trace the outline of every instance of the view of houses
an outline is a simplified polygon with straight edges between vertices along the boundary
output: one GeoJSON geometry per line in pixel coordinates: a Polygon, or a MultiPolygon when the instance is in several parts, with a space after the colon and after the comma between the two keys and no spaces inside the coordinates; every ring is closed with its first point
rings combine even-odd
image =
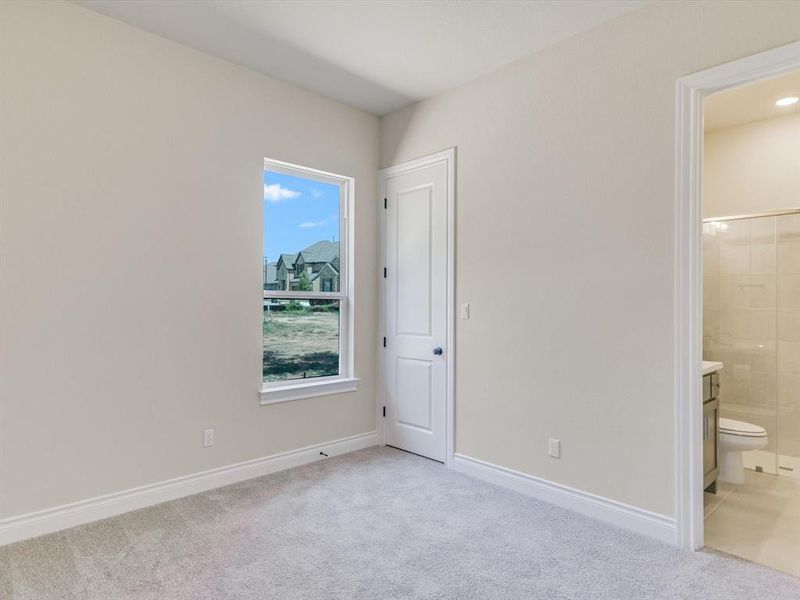
{"type": "Polygon", "coordinates": [[[281,254],[277,261],[269,262],[267,257],[264,258],[264,289],[272,291],[295,291],[336,292],[340,291],[340,270],[339,243],[334,241],[321,240],[295,254],[281,254]]]}
{"type": "MultiPolygon", "coordinates": [[[[263,381],[270,382],[292,379],[330,376],[339,374],[339,303],[338,299],[318,300],[264,298],[263,338],[263,381]]],[[[320,240],[295,254],[281,254],[277,261],[271,262],[265,257],[264,262],[264,291],[340,292],[340,267],[339,242],[320,240]]]]}

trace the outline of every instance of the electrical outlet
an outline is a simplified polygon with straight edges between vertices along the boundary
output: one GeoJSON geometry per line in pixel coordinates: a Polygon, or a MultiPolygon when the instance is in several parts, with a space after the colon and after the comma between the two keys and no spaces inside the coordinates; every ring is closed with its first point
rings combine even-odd
{"type": "Polygon", "coordinates": [[[460,318],[463,319],[469,319],[470,317],[470,306],[468,303],[464,303],[460,305],[460,318]]]}
{"type": "Polygon", "coordinates": [[[561,452],[561,444],[560,440],[551,438],[548,441],[548,456],[555,458],[560,458],[561,452]]]}
{"type": "Polygon", "coordinates": [[[214,445],[215,437],[215,432],[213,428],[209,429],[205,429],[203,432],[203,447],[209,447],[214,445]]]}

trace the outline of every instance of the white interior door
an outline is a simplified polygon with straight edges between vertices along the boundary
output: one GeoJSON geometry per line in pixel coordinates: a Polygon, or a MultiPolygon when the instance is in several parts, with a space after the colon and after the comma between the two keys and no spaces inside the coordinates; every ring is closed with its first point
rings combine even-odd
{"type": "Polygon", "coordinates": [[[448,329],[448,199],[450,180],[447,159],[420,167],[388,169],[385,175],[385,230],[384,329],[386,337],[383,352],[384,364],[385,444],[445,462],[447,443],[447,405],[448,363],[451,349],[447,347],[448,329]]]}

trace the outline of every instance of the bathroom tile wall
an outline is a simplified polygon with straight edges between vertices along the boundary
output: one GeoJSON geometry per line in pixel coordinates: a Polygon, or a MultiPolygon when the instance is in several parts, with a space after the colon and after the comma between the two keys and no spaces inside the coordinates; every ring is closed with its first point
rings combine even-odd
{"type": "Polygon", "coordinates": [[[759,466],[773,473],[780,465],[766,451],[789,457],[800,457],[800,215],[781,216],[706,223],[704,229],[704,359],[724,361],[725,366],[721,374],[721,415],[761,425],[768,430],[769,444],[759,459],[773,462],[759,466]]]}
{"type": "MultiPolygon", "coordinates": [[[[757,424],[767,428],[769,444],[765,451],[777,452],[777,393],[776,373],[778,348],[777,329],[777,260],[776,217],[705,223],[704,228],[704,359],[723,361],[725,366],[721,373],[720,415],[757,424]]],[[[764,465],[765,470],[775,472],[774,458],[771,465],[764,465]]]]}

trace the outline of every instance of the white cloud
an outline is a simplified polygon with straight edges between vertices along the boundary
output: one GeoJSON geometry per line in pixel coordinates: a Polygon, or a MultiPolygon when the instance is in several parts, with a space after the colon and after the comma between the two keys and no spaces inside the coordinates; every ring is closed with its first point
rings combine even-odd
{"type": "Polygon", "coordinates": [[[298,197],[302,193],[292,190],[283,187],[279,184],[274,184],[268,185],[264,184],[264,199],[268,201],[275,202],[291,199],[298,197]]]}
{"type": "Polygon", "coordinates": [[[327,224],[328,220],[324,220],[320,221],[307,221],[300,224],[300,228],[310,228],[321,227],[327,224]]]}
{"type": "Polygon", "coordinates": [[[315,188],[313,188],[312,190],[311,188],[311,193],[314,198],[318,198],[322,196],[323,195],[322,191],[319,190],[315,188]]]}
{"type": "Polygon", "coordinates": [[[302,222],[298,227],[305,228],[312,228],[321,227],[326,225],[330,223],[335,223],[338,219],[338,215],[332,214],[329,218],[316,221],[310,221],[302,222]]]}

